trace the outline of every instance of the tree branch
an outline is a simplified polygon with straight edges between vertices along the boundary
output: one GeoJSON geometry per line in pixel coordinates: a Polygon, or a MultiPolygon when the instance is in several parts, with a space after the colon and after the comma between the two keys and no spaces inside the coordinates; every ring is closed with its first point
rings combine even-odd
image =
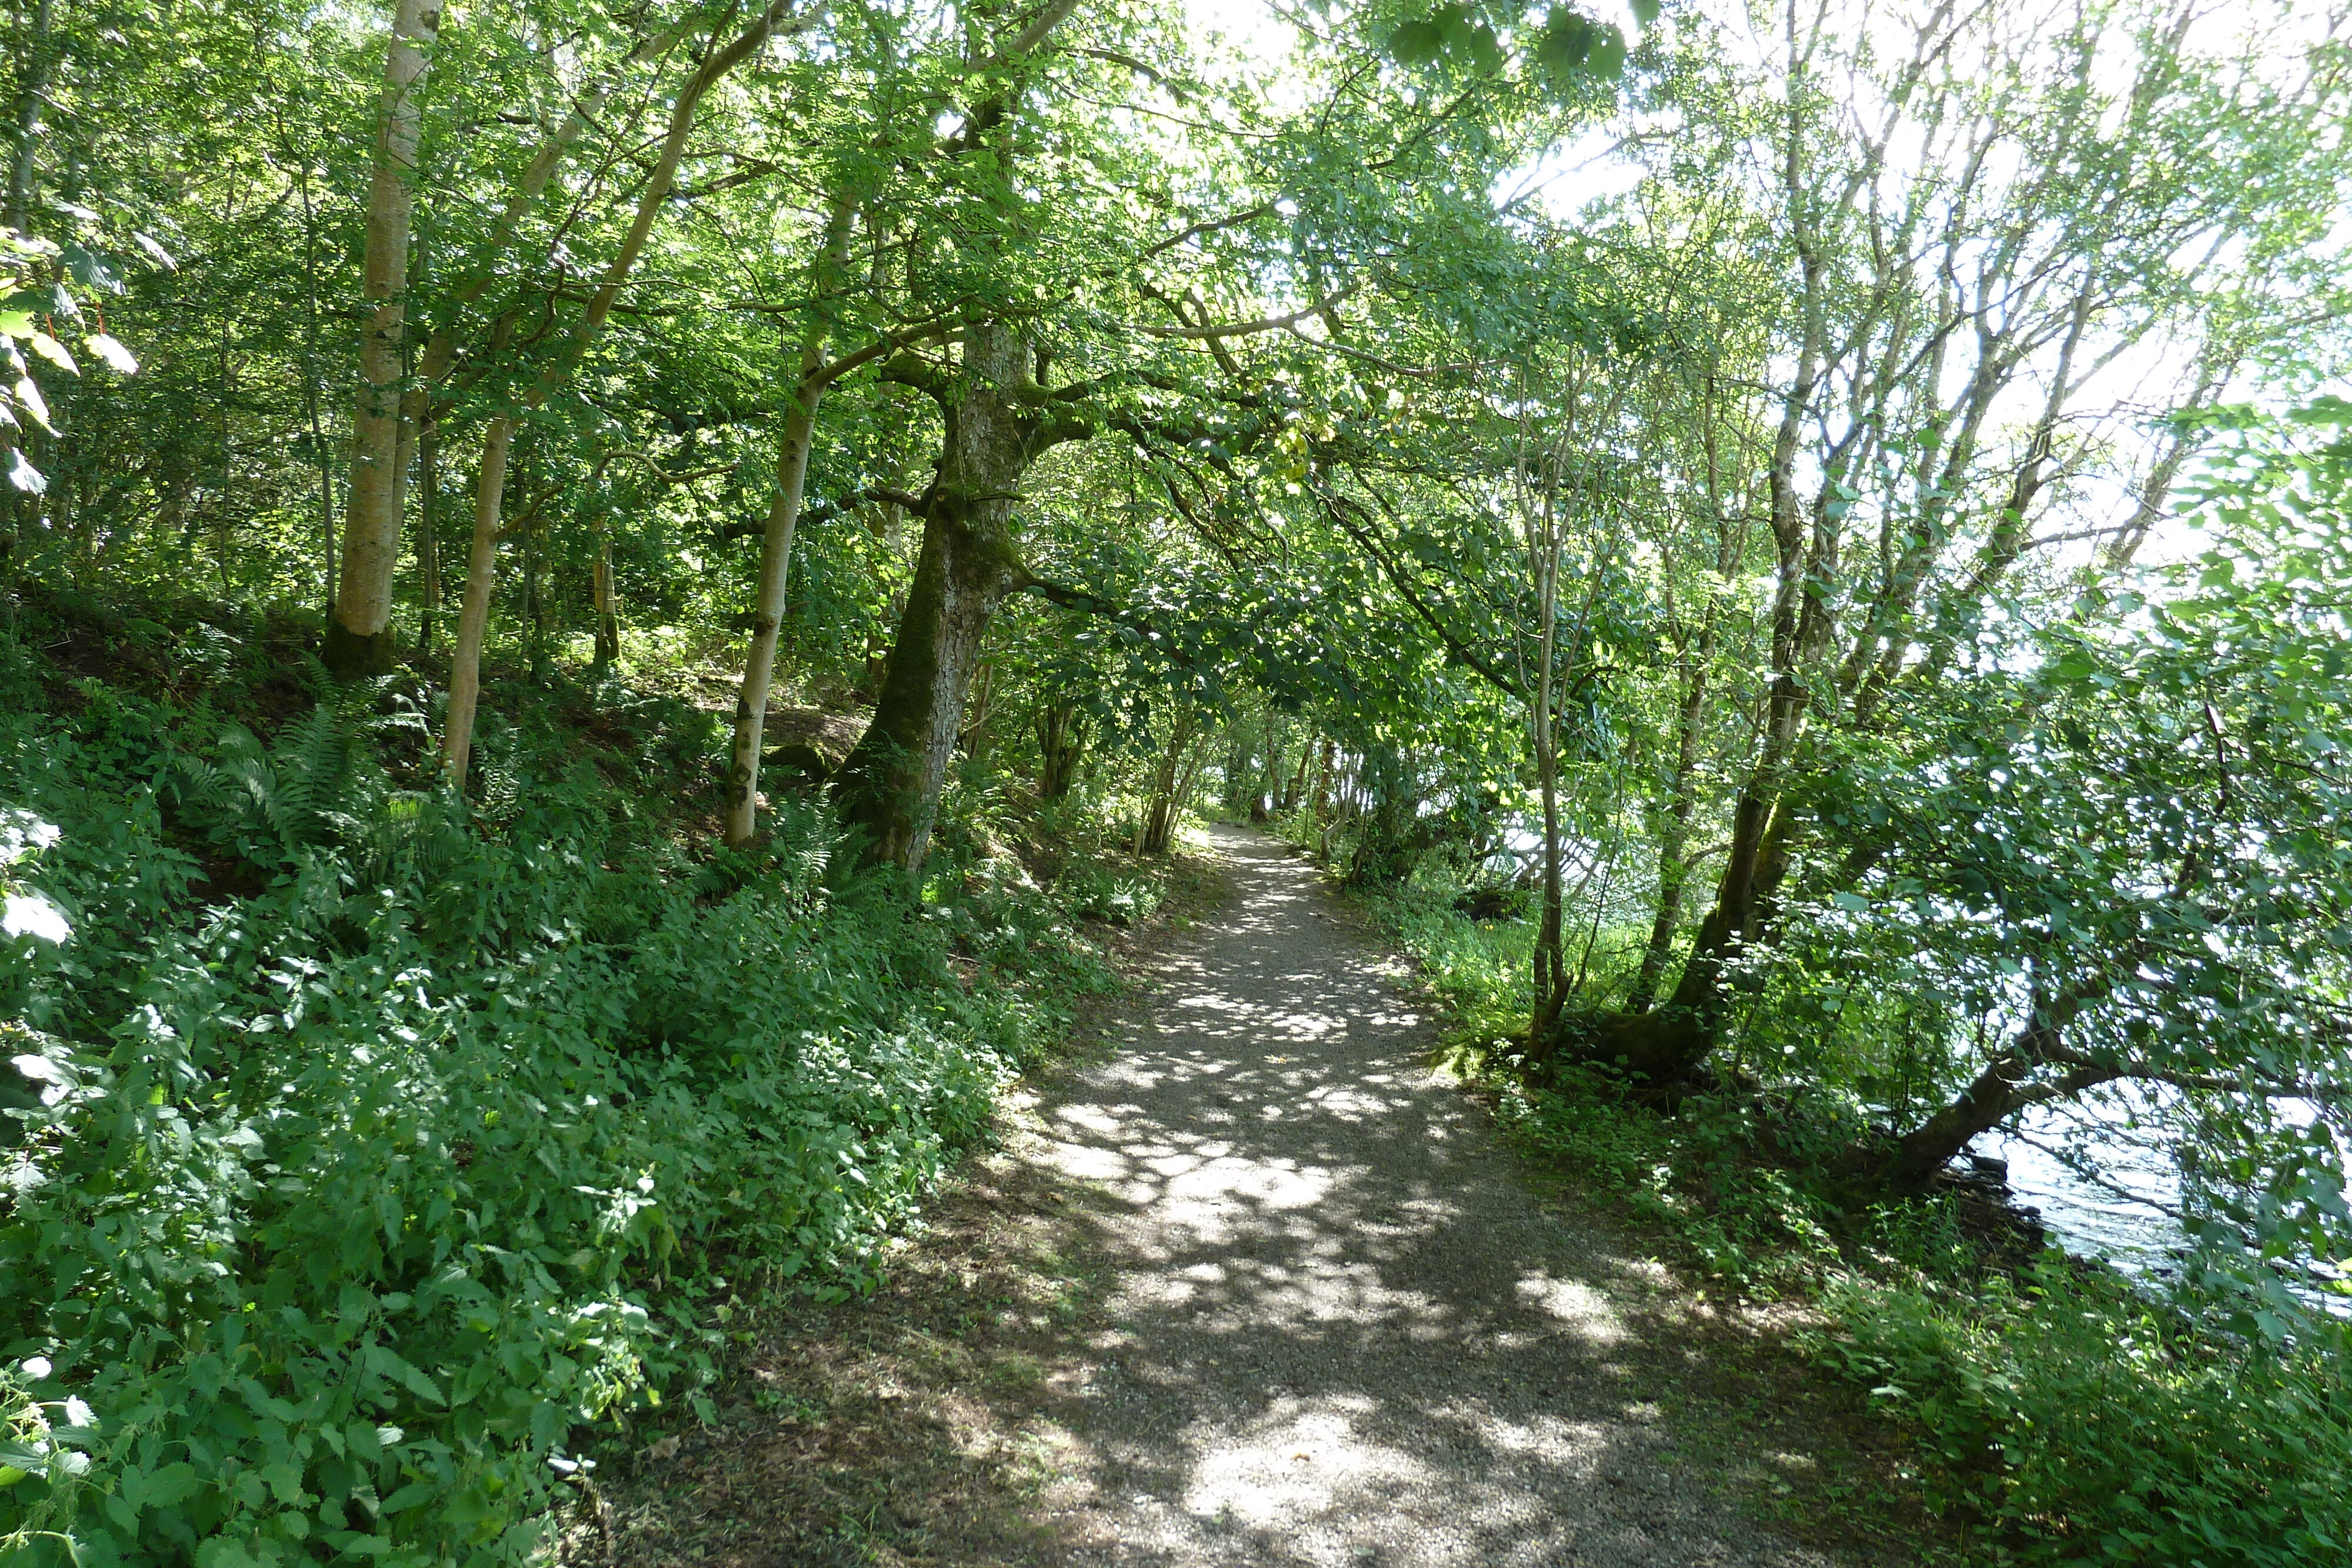
{"type": "Polygon", "coordinates": [[[1375,562],[1418,617],[1441,639],[1454,658],[1504,694],[1522,702],[1528,699],[1521,689],[1467,646],[1436,613],[1404,570],[1384,548],[1374,541],[1370,531],[1348,515],[1351,503],[1331,493],[1322,483],[1314,482],[1311,488],[1324,505],[1325,510],[1375,562]]]}
{"type": "Polygon", "coordinates": [[[1171,328],[1135,324],[1133,329],[1156,338],[1185,340],[1213,340],[1288,329],[1302,321],[1322,314],[1358,291],[1358,286],[1352,284],[1335,292],[1311,307],[1283,316],[1265,318],[1248,322],[1171,328]]]}

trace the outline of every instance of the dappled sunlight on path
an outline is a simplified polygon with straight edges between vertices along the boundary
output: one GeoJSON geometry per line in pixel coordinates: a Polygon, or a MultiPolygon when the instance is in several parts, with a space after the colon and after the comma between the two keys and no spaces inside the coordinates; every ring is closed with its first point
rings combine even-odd
{"type": "Polygon", "coordinates": [[[1655,1273],[1545,1213],[1496,1145],[1478,1108],[1424,1065],[1433,1034],[1390,982],[1383,958],[1343,922],[1312,871],[1259,834],[1217,830],[1240,886],[1235,908],[1213,936],[1164,966],[1160,1003],[1115,1058],[1074,1080],[1044,1111],[1048,1136],[1036,1156],[1087,1186],[1116,1279],[1108,1334],[1076,1412],[1093,1500],[1074,1562],[1184,1564],[1711,1564],[1815,1568],[1832,1560],[1766,1535],[1716,1493],[1702,1468],[1682,1464],[1654,1404],[1659,1366],[1678,1364],[1669,1318],[1648,1306],[1655,1273]]]}

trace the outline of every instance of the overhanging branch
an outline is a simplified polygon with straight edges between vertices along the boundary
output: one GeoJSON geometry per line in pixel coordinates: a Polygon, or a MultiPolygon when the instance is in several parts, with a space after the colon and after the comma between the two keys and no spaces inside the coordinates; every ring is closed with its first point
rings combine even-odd
{"type": "Polygon", "coordinates": [[[1373,537],[1371,531],[1349,515],[1351,504],[1318,481],[1311,487],[1329,517],[1359,545],[1381,570],[1418,618],[1437,635],[1455,659],[1504,694],[1518,701],[1527,701],[1525,692],[1465,644],[1435,612],[1397,560],[1373,537]]]}

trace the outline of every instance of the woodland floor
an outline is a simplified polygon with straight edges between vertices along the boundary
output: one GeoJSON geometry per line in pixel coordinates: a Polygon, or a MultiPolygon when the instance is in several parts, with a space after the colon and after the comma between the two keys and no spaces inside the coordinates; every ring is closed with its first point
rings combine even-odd
{"type": "Polygon", "coordinates": [[[1895,1457],[1785,1347],[1787,1320],[1708,1307],[1622,1232],[1498,1145],[1483,1106],[1430,1067],[1435,1027],[1398,985],[1401,970],[1286,848],[1260,833],[1213,829],[1219,862],[1174,919],[1130,955],[1153,993],[1008,1115],[1004,1145],[969,1169],[877,1297],[763,1322],[724,1391],[719,1419],[605,1457],[600,1509],[584,1501],[562,1543],[567,1562],[737,1564],[1413,1565],[1417,1568],[1798,1568],[1948,1561],[1948,1547],[1890,1501],[1895,1457]]]}

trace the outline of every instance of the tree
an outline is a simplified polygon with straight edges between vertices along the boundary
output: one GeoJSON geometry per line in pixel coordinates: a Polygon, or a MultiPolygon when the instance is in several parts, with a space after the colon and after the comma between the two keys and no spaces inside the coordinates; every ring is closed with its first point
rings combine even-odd
{"type": "MultiPolygon", "coordinates": [[[[1751,166],[1771,192],[1787,284],[1766,507],[1775,556],[1769,697],[1732,817],[1724,872],[1674,991],[1661,1007],[1606,1021],[1587,1048],[1658,1086],[1688,1078],[1722,1040],[1743,954],[1773,940],[1805,826],[1788,794],[1792,778],[1842,745],[1833,736],[1872,732],[1897,684],[1939,682],[1983,604],[2066,528],[2037,533],[2044,519],[2083,504],[2112,448],[2086,434],[2122,391],[2100,374],[2122,357],[2162,341],[2201,343],[2199,368],[2178,395],[2193,407],[2238,361],[2248,315],[2278,319],[2275,264],[2251,268],[2234,287],[2210,287],[2225,235],[2276,257],[2306,242],[2315,190],[2290,177],[2260,192],[2152,155],[2152,149],[2197,142],[2231,151],[2211,166],[2294,167],[2286,146],[2334,100],[2329,78],[2273,86],[2226,54],[2200,50],[2193,6],[2110,7],[2054,22],[1986,26],[1986,15],[1947,5],[1926,9],[1894,65],[1874,68],[1821,17],[1782,29],[1773,112],[1748,130],[1751,166]],[[2120,83],[2100,63],[2121,38],[2133,73],[2120,83]]],[[[2161,512],[2185,448],[2162,442],[2130,483],[2134,501],[2093,536],[2120,540],[2161,512]]]]}
{"type": "Polygon", "coordinates": [[[441,0],[396,0],[386,47],[367,206],[363,295],[369,312],[359,347],[360,388],[353,422],[354,445],[341,553],[341,572],[323,651],[330,666],[346,677],[388,670],[396,655],[390,624],[394,580],[406,488],[403,411],[408,276],[424,87],[441,18],[441,0]]]}

